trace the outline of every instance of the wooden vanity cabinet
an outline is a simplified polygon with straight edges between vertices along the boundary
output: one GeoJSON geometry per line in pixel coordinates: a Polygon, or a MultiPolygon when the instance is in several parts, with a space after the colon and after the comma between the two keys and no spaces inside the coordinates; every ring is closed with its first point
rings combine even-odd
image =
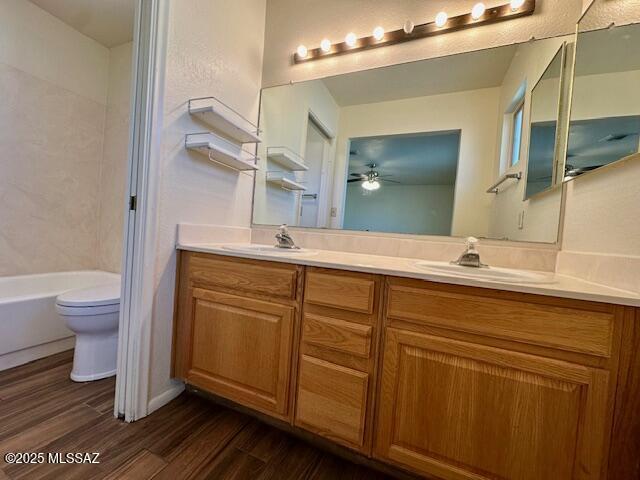
{"type": "Polygon", "coordinates": [[[290,397],[295,332],[298,322],[302,276],[302,268],[287,264],[250,261],[182,251],[180,258],[174,351],[174,376],[194,386],[281,419],[289,420],[291,416],[290,397]]]}
{"type": "Polygon", "coordinates": [[[513,479],[640,479],[640,420],[637,415],[640,395],[640,309],[599,303],[320,268],[181,251],[178,276],[173,374],[189,384],[287,423],[293,431],[305,430],[375,460],[430,478],[450,480],[513,479]]]}
{"type": "Polygon", "coordinates": [[[375,390],[375,367],[380,318],[381,276],[308,267],[306,271],[304,293],[302,329],[294,424],[349,448],[366,454],[370,453],[373,428],[373,394],[375,390]]]}
{"type": "Polygon", "coordinates": [[[604,477],[613,402],[616,362],[619,340],[619,322],[624,314],[624,307],[503,292],[433,284],[402,279],[390,279],[379,396],[375,456],[418,472],[448,479],[592,479],[604,477]]]}

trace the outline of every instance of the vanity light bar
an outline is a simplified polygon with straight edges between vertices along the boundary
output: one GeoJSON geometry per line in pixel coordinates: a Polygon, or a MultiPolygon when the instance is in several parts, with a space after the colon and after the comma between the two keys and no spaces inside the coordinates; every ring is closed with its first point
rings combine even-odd
{"type": "MultiPolygon", "coordinates": [[[[447,18],[442,26],[437,26],[436,21],[413,26],[407,29],[408,20],[404,28],[384,33],[380,38],[380,31],[373,35],[354,39],[349,37],[349,42],[346,41],[329,45],[323,39],[324,46],[312,49],[308,49],[302,45],[298,49],[293,55],[293,60],[296,64],[359,51],[391,45],[465,29],[509,20],[534,14],[536,0],[515,0],[504,5],[488,8],[476,19],[472,13],[447,18]],[[512,5],[522,4],[516,8],[512,5]]],[[[440,18],[438,23],[443,22],[440,18]]]]}

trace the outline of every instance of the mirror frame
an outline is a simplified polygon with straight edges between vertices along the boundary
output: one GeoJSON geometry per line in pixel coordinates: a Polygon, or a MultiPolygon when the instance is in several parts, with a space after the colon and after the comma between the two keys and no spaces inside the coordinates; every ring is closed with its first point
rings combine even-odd
{"type": "Polygon", "coordinates": [[[566,125],[562,124],[561,119],[565,104],[563,97],[566,82],[567,68],[567,54],[568,46],[565,40],[554,54],[545,69],[536,82],[531,91],[531,96],[529,108],[529,132],[527,154],[527,166],[524,178],[525,186],[523,194],[523,201],[531,200],[539,197],[557,189],[563,183],[558,181],[558,174],[560,163],[564,169],[566,154],[567,153],[559,150],[565,150],[562,146],[561,141],[564,136],[566,130],[568,136],[569,116],[568,114],[566,125]],[[556,107],[556,129],[554,141],[554,149],[552,167],[552,180],[550,186],[532,195],[527,196],[527,185],[531,154],[531,140],[533,104],[533,97],[535,90],[539,85],[560,52],[560,72],[558,90],[558,99],[556,107]]]}

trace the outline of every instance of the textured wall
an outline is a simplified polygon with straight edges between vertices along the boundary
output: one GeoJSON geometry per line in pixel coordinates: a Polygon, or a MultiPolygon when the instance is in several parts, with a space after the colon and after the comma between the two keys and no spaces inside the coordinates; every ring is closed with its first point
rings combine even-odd
{"type": "MultiPolygon", "coordinates": [[[[477,0],[433,1],[417,0],[269,0],[265,40],[265,56],[263,74],[263,86],[270,86],[381,66],[526,41],[533,35],[539,38],[572,33],[583,7],[583,0],[539,0],[535,15],[512,21],[415,41],[394,46],[367,51],[299,65],[291,66],[291,55],[300,43],[315,48],[325,36],[333,42],[342,41],[347,33],[352,31],[359,36],[369,35],[375,26],[380,25],[389,30],[400,28],[408,17],[416,24],[431,20],[441,9],[446,9],[451,16],[469,12],[477,0]]],[[[505,0],[484,0],[488,7],[505,3],[505,0]]]]}
{"type": "Polygon", "coordinates": [[[265,6],[265,0],[191,0],[188,8],[183,8],[183,0],[167,1],[167,39],[165,64],[159,79],[161,89],[157,93],[162,109],[163,125],[157,125],[162,144],[161,158],[152,159],[162,171],[157,208],[158,228],[156,267],[156,300],[153,313],[150,399],[154,398],[172,389],[170,378],[170,366],[176,255],[176,228],[178,223],[211,224],[248,227],[250,223],[253,180],[251,176],[234,172],[209,161],[203,156],[184,149],[184,137],[186,133],[200,132],[208,128],[191,118],[186,111],[189,97],[216,96],[251,120],[257,123],[263,47],[265,6]]]}

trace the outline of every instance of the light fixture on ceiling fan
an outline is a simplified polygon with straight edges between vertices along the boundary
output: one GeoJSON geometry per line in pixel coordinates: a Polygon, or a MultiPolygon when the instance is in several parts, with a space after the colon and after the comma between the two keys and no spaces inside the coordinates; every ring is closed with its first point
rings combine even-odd
{"type": "Polygon", "coordinates": [[[348,179],[347,183],[357,182],[361,182],[361,187],[366,190],[371,191],[378,190],[381,186],[381,182],[401,183],[396,181],[385,178],[392,175],[380,175],[376,169],[377,165],[373,163],[367,165],[369,171],[362,173],[351,173],[350,175],[357,178],[348,179]]]}

